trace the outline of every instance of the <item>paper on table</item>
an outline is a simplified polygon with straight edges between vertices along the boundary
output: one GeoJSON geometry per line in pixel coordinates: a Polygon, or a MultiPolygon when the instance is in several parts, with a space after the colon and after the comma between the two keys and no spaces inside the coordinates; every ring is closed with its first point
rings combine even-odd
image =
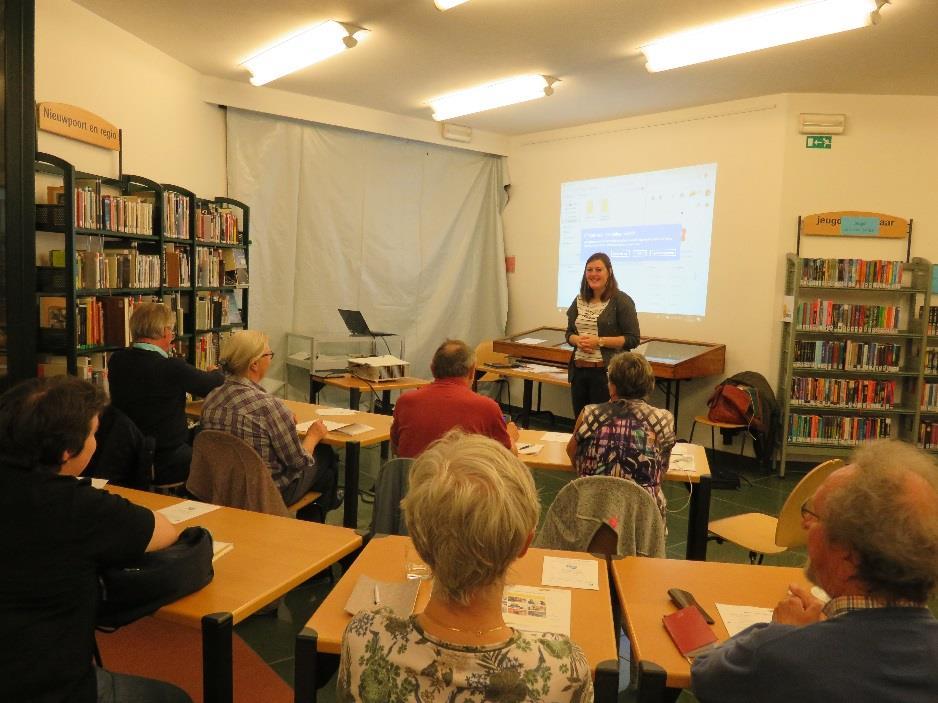
{"type": "Polygon", "coordinates": [[[545,556],[543,561],[542,584],[548,586],[556,586],[594,590],[599,589],[598,566],[599,562],[592,559],[576,559],[545,556]]]}
{"type": "MultiPolygon", "coordinates": [[[[373,430],[373,427],[362,423],[355,423],[351,424],[347,423],[332,423],[335,424],[341,424],[342,426],[336,429],[337,432],[348,435],[353,436],[369,432],[373,430]]],[[[331,423],[326,421],[327,425],[331,423]]]]}
{"type": "Polygon", "coordinates": [[[327,420],[322,420],[325,426],[329,432],[341,430],[351,425],[347,422],[327,420]]]}
{"type": "Polygon", "coordinates": [[[104,478],[90,478],[92,487],[100,489],[104,487],[108,483],[108,479],[104,478]]]}
{"type": "Polygon", "coordinates": [[[540,439],[546,442],[568,442],[572,436],[572,433],[550,432],[545,432],[540,439]]]}
{"type": "MultiPolygon", "coordinates": [[[[532,363],[528,363],[518,367],[520,370],[531,373],[540,374],[553,374],[558,372],[558,367],[554,366],[537,364],[532,363]]],[[[563,373],[566,377],[566,372],[563,373]]]]}
{"type": "Polygon", "coordinates": [[[366,575],[360,575],[345,605],[346,612],[353,615],[364,610],[368,610],[378,607],[388,607],[396,615],[400,617],[406,617],[412,614],[421,582],[420,580],[410,580],[403,582],[388,582],[376,580],[366,575]]]}
{"type": "Polygon", "coordinates": [[[536,632],[552,632],[570,635],[571,594],[569,590],[516,585],[508,585],[503,589],[502,609],[505,623],[520,630],[536,632]]]}
{"type": "Polygon", "coordinates": [[[293,354],[289,355],[289,358],[294,360],[301,361],[308,361],[310,358],[310,352],[306,351],[301,351],[293,354]]]}
{"type": "Polygon", "coordinates": [[[520,443],[517,445],[518,449],[518,453],[524,455],[536,455],[542,450],[544,445],[540,444],[532,444],[520,443]]]}
{"type": "Polygon", "coordinates": [[[774,609],[762,607],[716,603],[716,607],[722,619],[730,637],[734,636],[754,624],[771,622],[774,609]]]}
{"type": "Polygon", "coordinates": [[[158,510],[170,523],[175,524],[194,518],[215,510],[221,506],[191,500],[187,500],[158,510]]]}
{"type": "Polygon", "coordinates": [[[692,455],[693,451],[692,447],[695,446],[685,442],[679,442],[674,444],[671,451],[671,456],[678,455],[692,455]]]}
{"type": "Polygon", "coordinates": [[[220,541],[213,539],[213,556],[212,560],[213,562],[223,555],[227,553],[233,549],[233,543],[220,541]]]}
{"type": "Polygon", "coordinates": [[[692,473],[696,473],[695,457],[691,455],[676,454],[672,453],[670,456],[668,470],[673,471],[692,473]]]}
{"type": "Polygon", "coordinates": [[[526,338],[514,340],[515,343],[530,345],[535,345],[542,344],[548,340],[530,337],[526,337],[526,338]]]}
{"type": "Polygon", "coordinates": [[[340,416],[347,415],[354,415],[357,411],[348,408],[330,407],[323,407],[316,410],[318,415],[340,416]]]}

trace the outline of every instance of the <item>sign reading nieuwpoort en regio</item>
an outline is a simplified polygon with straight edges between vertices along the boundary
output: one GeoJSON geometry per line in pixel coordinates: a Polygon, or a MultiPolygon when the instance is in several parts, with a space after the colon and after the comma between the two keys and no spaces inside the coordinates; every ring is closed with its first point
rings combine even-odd
{"type": "Polygon", "coordinates": [[[118,128],[101,117],[82,108],[62,103],[44,102],[37,104],[37,127],[42,130],[112,150],[120,150],[120,134],[118,128]]]}

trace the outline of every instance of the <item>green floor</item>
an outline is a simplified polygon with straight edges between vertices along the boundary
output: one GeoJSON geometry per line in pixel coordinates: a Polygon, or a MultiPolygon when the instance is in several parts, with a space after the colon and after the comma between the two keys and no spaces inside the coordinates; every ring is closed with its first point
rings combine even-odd
{"type": "MultiPolygon", "coordinates": [[[[283,605],[276,614],[253,616],[237,626],[236,631],[279,675],[292,685],[294,636],[328,593],[331,585],[324,579],[317,582],[304,584],[287,595],[283,605]]],[[[746,479],[738,490],[713,490],[711,504],[711,519],[752,511],[759,511],[775,515],[801,474],[790,472],[785,479],[745,470],[741,473],[746,479]]],[[[667,552],[669,558],[683,558],[687,528],[688,493],[682,486],[666,482],[665,490],[669,503],[667,552]]],[[[534,474],[545,510],[561,487],[573,477],[570,473],[535,470],[534,474]]],[[[721,545],[711,542],[708,548],[708,560],[746,563],[749,557],[744,550],[729,544],[721,545]]],[[[362,451],[362,486],[369,486],[379,461],[377,448],[362,451]]],[[[804,563],[804,551],[797,550],[765,559],[765,564],[799,566],[804,563]]],[[[371,518],[371,505],[361,503],[358,524],[366,528],[371,518]]],[[[319,700],[329,702],[334,701],[334,686],[331,682],[319,691],[319,700]]],[[[341,510],[330,515],[330,523],[341,520],[341,510]]],[[[694,701],[693,696],[685,692],[679,700],[694,701]]],[[[627,692],[619,698],[623,701],[632,700],[627,692]]]]}

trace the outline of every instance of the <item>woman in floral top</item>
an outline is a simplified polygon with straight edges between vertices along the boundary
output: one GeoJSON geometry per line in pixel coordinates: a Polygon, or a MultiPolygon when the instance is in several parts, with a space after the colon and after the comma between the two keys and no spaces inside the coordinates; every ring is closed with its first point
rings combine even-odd
{"type": "Polygon", "coordinates": [[[433,571],[434,587],[428,605],[422,614],[401,619],[386,609],[361,612],[353,618],[344,634],[338,680],[338,701],[384,702],[519,703],[525,702],[578,703],[593,700],[591,670],[580,648],[562,634],[521,632],[506,625],[501,611],[506,572],[514,561],[524,555],[532,539],[540,508],[530,471],[499,443],[478,435],[465,435],[456,429],[424,451],[410,470],[410,491],[402,503],[408,530],[418,553],[433,571]]]}
{"type": "Polygon", "coordinates": [[[675,443],[674,419],[669,411],[653,407],[645,401],[654,389],[655,377],[649,362],[641,355],[624,351],[613,358],[608,367],[610,401],[585,407],[577,419],[573,434],[567,446],[567,452],[579,476],[604,475],[628,478],[649,491],[655,499],[661,513],[665,516],[666,500],[660,488],[661,479],[668,466],[672,447],[675,443]]]}

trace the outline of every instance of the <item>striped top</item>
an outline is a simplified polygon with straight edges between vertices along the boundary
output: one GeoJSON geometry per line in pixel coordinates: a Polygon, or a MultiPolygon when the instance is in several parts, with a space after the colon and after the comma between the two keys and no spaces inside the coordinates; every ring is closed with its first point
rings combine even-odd
{"type": "MultiPolygon", "coordinates": [[[[598,318],[608,305],[608,300],[597,303],[588,302],[579,295],[576,300],[578,314],[575,322],[578,335],[598,336],[598,318]]],[[[596,362],[603,362],[603,357],[598,347],[591,352],[585,352],[577,348],[574,359],[596,362]]]]}

